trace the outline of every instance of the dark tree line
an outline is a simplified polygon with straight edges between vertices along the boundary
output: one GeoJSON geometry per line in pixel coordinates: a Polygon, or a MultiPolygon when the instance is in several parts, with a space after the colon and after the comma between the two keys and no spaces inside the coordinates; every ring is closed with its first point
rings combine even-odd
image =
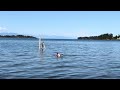
{"type": "Polygon", "coordinates": [[[98,40],[114,40],[118,38],[120,38],[120,35],[117,35],[113,37],[113,34],[111,32],[110,34],[106,33],[107,34],[102,34],[98,36],[94,36],[84,37],[78,37],[78,39],[85,39],[98,40]]]}
{"type": "Polygon", "coordinates": [[[19,35],[0,35],[0,37],[13,38],[36,38],[32,36],[19,35]]]}

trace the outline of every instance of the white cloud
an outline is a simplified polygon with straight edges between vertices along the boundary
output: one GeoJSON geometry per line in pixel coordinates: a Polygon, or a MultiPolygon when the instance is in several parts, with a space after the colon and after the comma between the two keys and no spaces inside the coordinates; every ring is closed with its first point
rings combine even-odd
{"type": "Polygon", "coordinates": [[[7,28],[3,27],[0,27],[0,32],[4,32],[8,29],[7,28]]]}

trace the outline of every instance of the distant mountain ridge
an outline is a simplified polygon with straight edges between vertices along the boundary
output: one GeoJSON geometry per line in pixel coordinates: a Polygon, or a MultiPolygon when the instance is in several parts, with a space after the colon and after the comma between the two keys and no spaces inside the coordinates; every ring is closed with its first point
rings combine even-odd
{"type": "Polygon", "coordinates": [[[16,33],[4,33],[6,32],[2,33],[4,32],[0,33],[0,35],[19,35],[16,33]]]}
{"type": "MultiPolygon", "coordinates": [[[[53,35],[40,35],[42,36],[35,35],[31,35],[30,36],[34,36],[38,38],[40,37],[46,39],[76,39],[74,38],[65,36],[53,35]]],[[[24,35],[26,34],[21,34],[9,32],[1,32],[0,34],[1,36],[10,35],[8,36],[17,35],[24,35]]],[[[30,35],[28,35],[26,35],[28,36],[30,35]]]]}
{"type": "Polygon", "coordinates": [[[31,35],[25,35],[14,33],[7,33],[5,32],[3,33],[4,32],[0,33],[0,38],[33,38],[37,39],[37,38],[31,35]]]}
{"type": "Polygon", "coordinates": [[[74,39],[71,37],[63,36],[51,35],[42,35],[39,37],[46,39],[74,39]]]}

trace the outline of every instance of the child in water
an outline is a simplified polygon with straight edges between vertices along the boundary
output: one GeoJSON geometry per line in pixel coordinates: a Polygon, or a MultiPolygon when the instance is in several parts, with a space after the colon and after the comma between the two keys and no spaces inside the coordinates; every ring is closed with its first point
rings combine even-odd
{"type": "Polygon", "coordinates": [[[59,58],[63,56],[64,55],[57,52],[56,57],[59,58]]]}

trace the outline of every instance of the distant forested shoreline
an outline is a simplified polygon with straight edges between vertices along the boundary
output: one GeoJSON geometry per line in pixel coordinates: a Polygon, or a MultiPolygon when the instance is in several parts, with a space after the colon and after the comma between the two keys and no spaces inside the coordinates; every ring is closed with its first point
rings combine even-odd
{"type": "Polygon", "coordinates": [[[89,40],[120,40],[120,35],[115,35],[114,37],[112,33],[108,34],[110,33],[105,33],[107,34],[102,34],[98,36],[94,36],[84,37],[79,37],[76,39],[89,40]]]}
{"type": "Polygon", "coordinates": [[[25,35],[0,35],[0,38],[36,38],[36,37],[25,35]]]}

